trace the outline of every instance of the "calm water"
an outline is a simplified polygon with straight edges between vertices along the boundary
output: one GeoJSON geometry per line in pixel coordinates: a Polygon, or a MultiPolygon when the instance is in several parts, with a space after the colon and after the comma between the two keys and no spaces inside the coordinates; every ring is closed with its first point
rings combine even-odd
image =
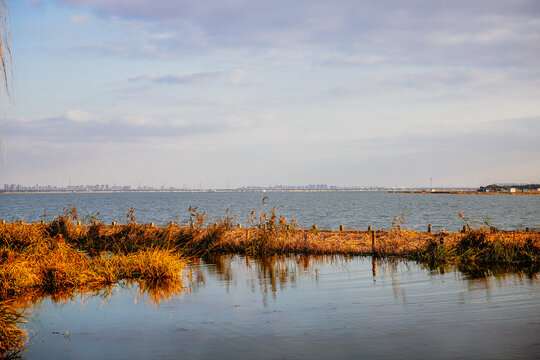
{"type": "Polygon", "coordinates": [[[453,269],[430,271],[415,263],[381,261],[374,263],[370,257],[276,257],[259,260],[237,256],[224,256],[208,259],[193,267],[193,276],[177,294],[164,291],[143,291],[135,285],[118,285],[103,291],[101,295],[80,295],[71,300],[55,302],[47,298],[30,310],[29,325],[34,333],[25,353],[26,359],[167,359],[174,358],[197,359],[375,359],[399,358],[430,359],[533,359],[540,358],[540,283],[534,275],[490,275],[478,278],[453,269]]]}
{"type": "Polygon", "coordinates": [[[162,224],[172,221],[181,223],[188,220],[188,206],[197,206],[201,211],[206,211],[210,219],[218,219],[229,208],[232,214],[236,214],[239,222],[246,224],[248,215],[254,210],[258,213],[262,205],[263,197],[267,196],[263,210],[268,212],[275,205],[278,212],[288,218],[294,217],[303,228],[317,223],[320,228],[337,229],[341,223],[348,228],[362,229],[369,225],[383,229],[391,228],[394,217],[405,213],[405,227],[425,231],[428,224],[432,224],[435,230],[445,229],[453,231],[461,228],[465,221],[457,216],[458,210],[481,226],[488,217],[490,225],[505,229],[540,228],[540,196],[490,195],[412,194],[393,194],[386,192],[309,192],[262,193],[123,193],[79,194],[75,193],[61,194],[0,194],[0,219],[33,221],[48,220],[62,213],[63,209],[71,205],[76,207],[83,218],[87,215],[97,216],[104,222],[125,221],[127,212],[131,207],[135,207],[135,216],[139,222],[162,224]]]}

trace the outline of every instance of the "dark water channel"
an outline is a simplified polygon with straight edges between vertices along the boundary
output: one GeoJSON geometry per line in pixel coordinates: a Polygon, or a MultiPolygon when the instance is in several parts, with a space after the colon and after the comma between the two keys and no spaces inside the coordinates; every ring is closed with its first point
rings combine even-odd
{"type": "Polygon", "coordinates": [[[531,359],[540,357],[540,283],[535,274],[461,272],[454,268],[430,270],[413,262],[373,260],[369,257],[276,257],[260,259],[237,256],[219,256],[203,260],[191,268],[191,279],[185,281],[181,289],[142,289],[136,285],[121,284],[102,291],[98,294],[79,294],[68,300],[56,301],[46,298],[29,310],[29,327],[34,334],[23,355],[28,359],[297,359],[415,358],[423,359],[531,359]]]}

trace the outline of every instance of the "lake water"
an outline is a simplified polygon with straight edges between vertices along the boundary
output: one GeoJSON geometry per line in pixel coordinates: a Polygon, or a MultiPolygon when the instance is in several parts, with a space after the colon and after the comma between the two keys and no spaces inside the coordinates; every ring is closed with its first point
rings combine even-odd
{"type": "Polygon", "coordinates": [[[55,302],[47,297],[29,311],[29,327],[35,332],[24,355],[27,359],[167,359],[174,358],[197,359],[446,359],[535,359],[540,357],[540,283],[534,274],[505,274],[478,276],[451,268],[444,270],[429,270],[415,263],[409,262],[375,260],[369,257],[276,257],[259,259],[236,256],[221,256],[203,260],[192,268],[192,277],[178,293],[163,291],[143,291],[136,285],[117,285],[97,295],[81,295],[64,302],[55,302]]]}
{"type": "Polygon", "coordinates": [[[377,229],[391,229],[394,217],[404,215],[404,227],[424,231],[430,223],[436,231],[444,228],[452,232],[459,229],[466,223],[456,215],[460,211],[478,225],[482,225],[486,219],[490,225],[505,229],[540,228],[540,196],[427,194],[398,194],[382,192],[291,192],[249,193],[226,192],[206,193],[88,193],[0,194],[0,218],[12,221],[22,219],[28,222],[52,219],[62,213],[63,209],[71,205],[77,208],[82,219],[87,215],[92,215],[107,223],[114,221],[126,222],[126,214],[131,207],[135,207],[135,216],[139,222],[162,224],[172,221],[186,222],[189,217],[188,207],[195,206],[202,212],[206,211],[209,219],[218,219],[225,214],[226,209],[230,209],[231,214],[236,214],[239,222],[246,224],[248,215],[253,211],[269,211],[276,205],[278,213],[290,218],[294,217],[302,228],[317,224],[320,228],[337,229],[341,223],[347,228],[364,229],[370,224],[377,229]],[[266,196],[265,205],[261,201],[266,196]]]}

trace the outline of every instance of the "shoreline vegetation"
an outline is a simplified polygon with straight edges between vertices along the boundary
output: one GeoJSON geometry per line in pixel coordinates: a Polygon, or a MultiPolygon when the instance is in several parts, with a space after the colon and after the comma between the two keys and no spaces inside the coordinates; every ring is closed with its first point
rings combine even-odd
{"type": "Polygon", "coordinates": [[[248,228],[242,228],[227,212],[219,221],[207,222],[205,214],[192,207],[188,224],[181,226],[172,222],[165,226],[137,223],[133,208],[126,214],[126,223],[107,225],[87,216],[84,222],[78,220],[78,212],[73,208],[65,209],[65,213],[47,223],[0,222],[0,357],[14,356],[23,349],[28,336],[27,332],[19,327],[23,315],[16,305],[47,296],[68,296],[75,291],[91,291],[106,287],[121,281],[137,281],[141,288],[162,287],[179,290],[191,264],[203,255],[222,254],[238,254],[250,256],[290,255],[341,255],[345,256],[364,255],[376,258],[398,258],[416,261],[431,267],[454,265],[477,268],[502,267],[535,274],[539,269],[540,251],[540,233],[534,231],[504,231],[491,227],[475,227],[459,213],[466,224],[461,232],[421,232],[402,229],[403,218],[396,217],[390,230],[354,230],[341,227],[338,231],[299,228],[293,218],[289,220],[277,214],[275,208],[269,212],[252,212],[248,228]]]}
{"type": "Polygon", "coordinates": [[[413,194],[463,194],[468,195],[466,194],[479,195],[540,195],[540,191],[516,192],[492,191],[493,192],[480,191],[458,190],[436,190],[432,191],[418,190],[393,190],[388,192],[390,193],[413,194]]]}

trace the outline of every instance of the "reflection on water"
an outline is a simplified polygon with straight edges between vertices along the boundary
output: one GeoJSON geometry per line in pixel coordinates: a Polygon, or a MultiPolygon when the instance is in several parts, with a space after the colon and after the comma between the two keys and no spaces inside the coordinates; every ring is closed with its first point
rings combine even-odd
{"type": "Polygon", "coordinates": [[[388,358],[449,358],[534,358],[540,351],[537,336],[540,325],[540,286],[535,272],[505,272],[505,268],[487,270],[446,267],[428,268],[412,262],[364,257],[322,256],[275,256],[262,258],[224,255],[200,258],[192,265],[189,279],[182,284],[150,283],[124,283],[106,288],[76,293],[33,298],[25,303],[34,335],[25,352],[26,358],[168,358],[181,356],[187,358],[349,358],[353,357],[388,358]],[[71,336],[69,340],[62,336],[67,330],[71,336]]]}
{"type": "MultiPolygon", "coordinates": [[[[39,335],[35,328],[31,326],[26,328],[26,336],[22,336],[15,326],[20,327],[27,322],[26,317],[30,316],[34,318],[39,317],[44,303],[49,302],[56,305],[63,306],[67,304],[77,304],[82,307],[92,299],[99,300],[99,306],[103,307],[108,305],[115,292],[124,291],[133,294],[135,304],[143,296],[148,304],[153,303],[156,307],[161,303],[178,297],[183,293],[190,290],[184,286],[184,282],[177,279],[164,281],[126,280],[116,284],[111,284],[96,288],[63,289],[52,293],[38,290],[27,293],[19,298],[0,301],[0,326],[4,327],[0,332],[0,358],[19,358],[21,354],[21,348],[28,337],[32,339],[39,335]]],[[[70,338],[69,332],[62,332],[64,338],[70,338]]]]}
{"type": "Polygon", "coordinates": [[[136,283],[137,293],[135,300],[136,303],[141,297],[146,297],[147,303],[151,303],[157,306],[160,302],[169,301],[173,298],[178,297],[182,294],[189,291],[190,287],[184,287],[184,283],[179,281],[139,281],[135,282],[131,281],[126,284],[131,287],[136,283]]]}

